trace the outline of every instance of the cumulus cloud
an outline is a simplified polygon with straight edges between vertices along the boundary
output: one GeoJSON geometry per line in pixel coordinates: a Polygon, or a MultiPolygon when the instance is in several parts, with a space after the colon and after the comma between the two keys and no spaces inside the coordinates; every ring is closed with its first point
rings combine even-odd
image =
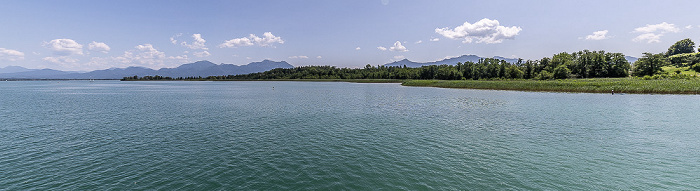
{"type": "Polygon", "coordinates": [[[500,43],[506,39],[513,39],[522,30],[520,27],[516,26],[509,27],[501,26],[498,20],[492,20],[485,18],[473,24],[466,22],[462,25],[458,26],[453,29],[449,29],[448,27],[442,28],[436,28],[435,32],[447,38],[452,39],[462,39],[464,43],[470,43],[476,40],[476,43],[485,43],[489,44],[494,43],[500,43]]]}
{"type": "Polygon", "coordinates": [[[294,59],[306,59],[309,57],[307,56],[291,56],[287,58],[294,59]]]}
{"type": "Polygon", "coordinates": [[[10,49],[0,48],[0,60],[12,61],[23,60],[25,54],[22,52],[15,50],[10,49]]]}
{"type": "Polygon", "coordinates": [[[441,40],[438,38],[431,38],[430,40],[431,42],[435,42],[441,40]]]}
{"type": "Polygon", "coordinates": [[[102,42],[96,42],[94,41],[88,44],[88,49],[90,50],[97,51],[105,53],[109,53],[107,52],[111,50],[111,49],[108,45],[102,42]]]}
{"type": "Polygon", "coordinates": [[[664,35],[663,34],[645,33],[646,34],[642,34],[634,38],[633,41],[638,42],[642,41],[646,41],[648,43],[656,43],[660,42],[660,37],[664,35]]]}
{"type": "Polygon", "coordinates": [[[82,45],[71,39],[55,39],[48,42],[44,43],[44,46],[52,50],[54,55],[65,56],[74,55],[72,54],[82,55],[83,53],[83,45],[82,45]]]}
{"type": "Polygon", "coordinates": [[[150,44],[144,44],[135,46],[133,50],[125,51],[123,55],[115,58],[115,60],[124,64],[138,64],[142,66],[151,66],[149,67],[163,66],[166,58],[165,53],[157,50],[150,44]]]}
{"type": "Polygon", "coordinates": [[[680,32],[680,29],[673,24],[665,23],[667,22],[661,22],[663,23],[653,25],[647,24],[646,26],[642,27],[635,28],[633,32],[636,33],[643,33],[631,40],[636,42],[645,41],[648,43],[656,43],[661,42],[660,39],[665,33],[673,32],[674,33],[680,32]]]}
{"type": "Polygon", "coordinates": [[[201,52],[194,52],[193,55],[197,57],[206,57],[212,55],[207,51],[203,51],[201,52]]]}
{"type": "Polygon", "coordinates": [[[415,42],[415,44],[419,44],[423,42],[422,40],[419,40],[415,42]]]}
{"type": "Polygon", "coordinates": [[[270,32],[264,32],[263,37],[259,37],[254,34],[250,34],[248,37],[236,38],[228,40],[218,46],[221,48],[226,48],[246,46],[251,46],[256,45],[264,47],[276,47],[273,45],[277,43],[282,44],[285,42],[280,38],[282,37],[275,36],[270,32]]]}
{"type": "Polygon", "coordinates": [[[315,58],[320,59],[322,58],[322,56],[318,56],[315,58]]]}
{"type": "MultiPolygon", "coordinates": [[[[201,35],[202,34],[193,34],[192,37],[193,38],[193,42],[190,44],[189,44],[186,42],[181,42],[181,45],[187,47],[191,49],[197,49],[208,50],[208,49],[205,44],[206,40],[203,39],[201,35]]],[[[171,40],[171,42],[177,42],[175,41],[171,40]]]]}
{"type": "Polygon", "coordinates": [[[390,50],[393,51],[404,52],[408,51],[406,47],[401,44],[401,42],[397,41],[394,44],[394,46],[390,47],[390,50]]]}
{"type": "Polygon", "coordinates": [[[641,33],[651,33],[658,32],[662,33],[673,32],[678,32],[681,30],[678,28],[674,26],[676,25],[663,22],[659,24],[651,25],[647,24],[646,26],[642,27],[635,28],[634,32],[641,33]]]}
{"type": "Polygon", "coordinates": [[[384,51],[388,49],[382,46],[380,46],[376,48],[382,51],[384,51]]]}
{"type": "Polygon", "coordinates": [[[684,27],[687,29],[691,29],[694,27],[692,25],[688,25],[684,27]]]}
{"type": "Polygon", "coordinates": [[[360,50],[361,48],[360,47],[356,47],[355,50],[360,50]]]}
{"type": "Polygon", "coordinates": [[[596,31],[592,33],[594,34],[588,35],[584,38],[587,40],[601,40],[609,38],[610,37],[606,36],[608,32],[608,30],[603,30],[599,31],[596,31]]]}

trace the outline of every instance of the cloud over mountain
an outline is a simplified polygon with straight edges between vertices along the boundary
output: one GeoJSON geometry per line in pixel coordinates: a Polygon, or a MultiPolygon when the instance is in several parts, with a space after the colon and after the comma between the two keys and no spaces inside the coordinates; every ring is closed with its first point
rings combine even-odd
{"type": "Polygon", "coordinates": [[[274,47],[274,44],[278,43],[279,44],[283,44],[284,42],[281,37],[275,36],[270,32],[264,32],[263,37],[259,37],[254,34],[249,34],[249,37],[244,37],[228,40],[218,46],[221,48],[226,48],[246,46],[251,46],[256,45],[264,47],[274,47]]]}
{"type": "Polygon", "coordinates": [[[53,51],[53,54],[61,56],[67,56],[75,54],[76,55],[82,55],[83,53],[83,45],[82,45],[71,39],[54,39],[44,44],[44,46],[48,48],[53,51]]]}
{"type": "Polygon", "coordinates": [[[440,28],[436,28],[435,32],[449,39],[462,39],[464,43],[472,43],[475,39],[477,43],[485,43],[489,44],[496,43],[500,43],[506,39],[513,39],[522,30],[520,27],[516,26],[509,27],[501,26],[498,20],[492,20],[485,18],[472,24],[468,22],[465,23],[452,29],[448,27],[440,28]]]}
{"type": "Polygon", "coordinates": [[[10,49],[0,48],[0,60],[15,61],[19,60],[23,60],[25,55],[24,53],[19,51],[10,49]]]}
{"type": "Polygon", "coordinates": [[[108,53],[111,49],[106,43],[100,42],[96,42],[94,41],[88,44],[88,48],[89,50],[98,51],[104,53],[108,53]]]}

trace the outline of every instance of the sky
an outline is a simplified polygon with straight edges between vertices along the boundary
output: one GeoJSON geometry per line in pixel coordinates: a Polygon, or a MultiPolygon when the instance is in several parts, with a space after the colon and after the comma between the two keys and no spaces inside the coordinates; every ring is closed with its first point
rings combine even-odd
{"type": "Polygon", "coordinates": [[[661,53],[677,41],[688,38],[700,44],[699,1],[693,1],[594,0],[576,1],[520,0],[516,1],[386,0],[238,0],[207,1],[185,0],[160,1],[126,0],[113,1],[73,0],[52,1],[24,0],[5,0],[0,7],[0,67],[19,66],[35,69],[45,68],[72,71],[81,71],[138,66],[156,69],[204,60],[218,63],[241,65],[264,60],[285,61],[295,66],[322,65],[356,68],[369,64],[380,65],[403,59],[419,62],[437,61],[447,58],[470,54],[486,57],[500,56],[509,58],[538,59],[562,52],[573,52],[587,49],[621,53],[639,58],[644,52],[661,53]]]}

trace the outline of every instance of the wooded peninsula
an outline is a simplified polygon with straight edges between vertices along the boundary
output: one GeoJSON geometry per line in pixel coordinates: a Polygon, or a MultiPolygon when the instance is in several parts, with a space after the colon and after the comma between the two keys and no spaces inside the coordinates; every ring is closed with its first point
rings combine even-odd
{"type": "Polygon", "coordinates": [[[125,77],[121,81],[166,80],[219,81],[282,80],[342,81],[363,82],[403,82],[402,85],[411,86],[424,86],[454,88],[567,92],[645,93],[700,94],[700,79],[697,74],[700,69],[700,53],[695,52],[695,44],[689,38],[674,43],[665,53],[646,53],[634,63],[628,62],[624,54],[585,50],[571,53],[563,52],[537,60],[519,60],[513,64],[503,60],[492,58],[484,58],[476,62],[460,62],[453,65],[431,65],[414,68],[403,66],[372,66],[368,64],[363,68],[339,68],[332,66],[305,66],[286,69],[280,68],[258,73],[238,75],[175,78],[159,76],[125,77]]]}

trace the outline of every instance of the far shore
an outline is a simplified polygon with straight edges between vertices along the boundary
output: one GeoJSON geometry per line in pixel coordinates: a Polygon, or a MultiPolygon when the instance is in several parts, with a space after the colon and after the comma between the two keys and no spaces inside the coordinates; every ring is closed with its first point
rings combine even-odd
{"type": "Polygon", "coordinates": [[[473,89],[506,90],[548,92],[565,92],[588,93],[598,93],[619,94],[623,93],[638,94],[700,94],[700,80],[696,79],[663,79],[647,80],[629,77],[630,78],[604,78],[582,79],[546,80],[409,80],[403,83],[404,86],[431,87],[450,88],[473,89]]]}
{"type": "Polygon", "coordinates": [[[391,79],[261,79],[211,80],[200,79],[188,80],[185,81],[294,81],[317,82],[342,82],[365,83],[400,83],[404,86],[468,89],[506,90],[523,91],[554,92],[595,93],[623,94],[625,93],[636,94],[700,94],[700,79],[646,79],[631,77],[625,78],[600,78],[578,79],[546,80],[413,80],[391,79]]]}

